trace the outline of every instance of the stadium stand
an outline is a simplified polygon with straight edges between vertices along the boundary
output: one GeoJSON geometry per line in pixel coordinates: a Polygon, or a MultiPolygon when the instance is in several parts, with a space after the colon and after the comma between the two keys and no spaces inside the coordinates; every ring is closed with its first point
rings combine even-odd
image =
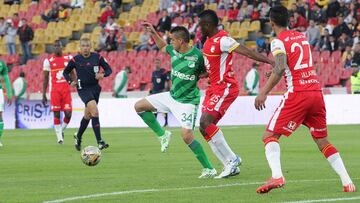
{"type": "MultiPolygon", "coordinates": [[[[69,16],[67,21],[51,22],[47,23],[41,19],[41,14],[48,12],[54,2],[62,4],[69,4],[69,0],[42,0],[37,5],[28,0],[23,0],[20,5],[6,5],[0,0],[0,16],[9,19],[17,12],[20,18],[26,18],[35,32],[32,44],[32,52],[35,58],[20,66],[21,49],[17,38],[16,45],[17,54],[7,55],[5,36],[0,39],[0,56],[11,68],[10,77],[13,81],[22,69],[29,78],[29,92],[40,92],[41,88],[42,66],[43,61],[51,50],[51,44],[56,39],[60,39],[65,45],[64,52],[74,54],[78,51],[80,37],[85,37],[91,39],[93,47],[97,47],[100,34],[102,29],[99,20],[106,8],[103,1],[86,1],[85,8],[68,9],[69,16]]],[[[115,16],[116,26],[124,29],[127,40],[126,45],[126,50],[106,52],[100,50],[101,55],[106,57],[116,73],[127,65],[132,66],[133,74],[129,74],[129,90],[148,90],[152,71],[154,58],[160,58],[165,69],[170,70],[170,59],[164,52],[151,50],[137,52],[132,48],[139,43],[139,37],[142,30],[141,22],[145,20],[157,25],[162,16],[159,11],[160,0],[148,0],[140,1],[128,0],[123,2],[120,14],[115,16]]],[[[221,26],[235,38],[249,47],[256,49],[257,32],[261,30],[265,35],[268,43],[272,38],[266,14],[269,4],[280,3],[276,0],[263,3],[257,1],[249,2],[248,8],[252,8],[251,15],[247,17],[233,21],[228,21],[229,6],[222,0],[206,2],[199,0],[191,4],[184,6],[174,4],[167,9],[172,17],[172,25],[185,25],[190,28],[193,24],[188,24],[190,18],[194,18],[195,24],[197,20],[196,13],[204,9],[211,9],[216,10],[218,15],[221,19],[221,26]]],[[[280,2],[287,6],[292,14],[296,11],[305,16],[306,20],[314,19],[319,27],[322,35],[318,40],[328,39],[324,34],[325,28],[332,31],[346,29],[337,24],[340,17],[344,15],[347,25],[352,24],[349,40],[354,44],[359,43],[359,28],[358,23],[360,10],[359,4],[355,1],[347,1],[346,8],[340,8],[333,18],[326,18],[324,14],[331,14],[325,5],[318,10],[320,3],[316,1],[286,0],[280,2]]],[[[313,49],[313,57],[317,72],[321,79],[322,87],[327,87],[344,85],[350,89],[350,84],[346,81],[351,75],[351,69],[344,69],[345,63],[342,59],[342,50],[330,50],[324,45],[325,49],[316,45],[313,49]],[[341,81],[345,81],[342,85],[341,81]]],[[[233,64],[242,92],[243,79],[246,73],[251,67],[252,60],[235,54],[233,64]]],[[[104,91],[111,91],[115,73],[108,80],[104,80],[102,84],[104,91]]],[[[194,45],[199,46],[199,31],[196,27],[192,32],[194,45]]],[[[261,76],[272,69],[267,65],[260,65],[259,70],[261,76]]],[[[285,89],[285,83],[280,83],[272,93],[282,93],[285,89]]],[[[199,83],[201,89],[205,89],[207,85],[206,79],[202,79],[199,83]]],[[[264,54],[270,56],[267,43],[265,44],[264,54]]],[[[265,84],[266,78],[260,77],[260,87],[265,84]]],[[[297,19],[291,19],[295,24],[297,19]]],[[[237,8],[241,12],[241,5],[237,8]]],[[[329,3],[336,6],[333,1],[329,3]]]]}

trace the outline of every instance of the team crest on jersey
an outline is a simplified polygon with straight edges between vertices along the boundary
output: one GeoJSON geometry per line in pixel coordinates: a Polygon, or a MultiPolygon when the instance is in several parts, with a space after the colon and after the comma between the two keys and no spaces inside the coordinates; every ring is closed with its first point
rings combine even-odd
{"type": "Polygon", "coordinates": [[[215,52],[215,46],[214,45],[210,48],[210,52],[213,53],[215,52]]]}
{"type": "Polygon", "coordinates": [[[290,121],[287,126],[288,128],[289,129],[293,131],[295,130],[297,124],[295,123],[297,122],[291,121],[290,121]]]}
{"type": "Polygon", "coordinates": [[[189,68],[194,68],[195,66],[195,62],[189,62],[189,68]]]}
{"type": "Polygon", "coordinates": [[[287,37],[283,40],[286,42],[290,41],[289,40],[289,37],[287,37]]]}
{"type": "Polygon", "coordinates": [[[52,56],[49,60],[51,62],[55,60],[52,56]]]}
{"type": "Polygon", "coordinates": [[[219,43],[218,42],[220,38],[221,37],[218,37],[213,40],[215,43],[219,43]]]}
{"type": "Polygon", "coordinates": [[[68,64],[68,62],[64,62],[64,63],[65,68],[68,64]]]}
{"type": "Polygon", "coordinates": [[[99,72],[99,66],[94,66],[94,72],[97,73],[99,72]]]}

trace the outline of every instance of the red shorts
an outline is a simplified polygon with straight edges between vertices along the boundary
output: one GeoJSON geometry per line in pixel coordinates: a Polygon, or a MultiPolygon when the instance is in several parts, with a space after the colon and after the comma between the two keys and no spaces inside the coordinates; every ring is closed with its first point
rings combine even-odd
{"type": "Polygon", "coordinates": [[[72,109],[72,103],[71,94],[70,90],[52,90],[50,94],[51,99],[50,97],[51,109],[53,111],[71,111],[72,109]]]}
{"type": "Polygon", "coordinates": [[[309,91],[307,92],[302,92],[286,93],[284,97],[279,106],[274,113],[267,127],[267,131],[276,134],[288,136],[298,128],[302,123],[309,128],[311,132],[311,135],[315,138],[323,138],[327,136],[326,114],[326,110],[322,92],[320,91],[309,91]]]}
{"type": "Polygon", "coordinates": [[[215,118],[215,123],[216,123],[222,118],[229,107],[236,99],[238,97],[239,93],[238,85],[235,83],[223,83],[223,85],[212,86],[207,89],[205,98],[202,105],[202,112],[205,112],[211,115],[215,118]]]}

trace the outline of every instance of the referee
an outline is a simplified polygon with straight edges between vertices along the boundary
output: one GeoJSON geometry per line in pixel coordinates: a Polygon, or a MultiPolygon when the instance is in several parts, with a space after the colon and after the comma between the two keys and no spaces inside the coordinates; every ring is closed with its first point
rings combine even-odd
{"type": "Polygon", "coordinates": [[[112,71],[109,65],[105,59],[97,53],[91,52],[91,42],[89,38],[84,38],[80,40],[80,54],[76,55],[72,60],[70,60],[63,73],[64,77],[69,83],[72,86],[77,88],[79,96],[84,103],[86,107],[85,108],[84,116],[81,121],[79,129],[75,137],[75,146],[76,150],[81,151],[81,146],[82,136],[87,127],[91,118],[92,121],[92,125],[94,133],[95,134],[99,149],[103,149],[110,146],[104,142],[101,137],[100,129],[99,116],[97,105],[100,96],[101,88],[98,81],[110,75],[112,71]],[[70,74],[73,69],[76,69],[77,81],[72,81],[70,75],[70,74]],[[100,66],[104,71],[105,72],[100,72],[100,66]]]}

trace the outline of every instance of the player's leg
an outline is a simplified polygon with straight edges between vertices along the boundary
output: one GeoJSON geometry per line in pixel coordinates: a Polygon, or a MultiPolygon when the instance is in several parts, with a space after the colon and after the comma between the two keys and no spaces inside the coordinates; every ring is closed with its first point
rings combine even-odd
{"type": "Polygon", "coordinates": [[[154,131],[160,142],[161,146],[161,152],[166,152],[167,149],[169,145],[171,137],[171,132],[163,129],[157,120],[153,112],[162,112],[169,111],[168,107],[166,105],[167,101],[168,101],[170,96],[168,92],[163,92],[165,93],[156,94],[148,96],[145,98],[135,103],[134,107],[136,111],[138,114],[147,125],[154,131]]]}
{"type": "Polygon", "coordinates": [[[62,130],[64,133],[64,131],[67,127],[71,119],[72,113],[72,105],[71,92],[69,91],[65,91],[67,92],[64,92],[63,100],[63,104],[62,108],[64,112],[64,116],[62,126],[62,130]]]}
{"type": "Polygon", "coordinates": [[[92,123],[92,127],[98,144],[100,149],[103,149],[108,147],[109,145],[105,143],[106,142],[102,139],[101,134],[99,118],[99,112],[97,106],[97,102],[94,100],[92,100],[87,103],[87,107],[91,116],[92,123]]]}
{"type": "Polygon", "coordinates": [[[54,129],[57,137],[57,141],[59,144],[63,144],[63,137],[61,125],[60,120],[60,111],[58,110],[54,111],[53,110],[54,118],[54,129]]]}
{"type": "Polygon", "coordinates": [[[74,137],[75,139],[75,146],[76,150],[80,151],[81,149],[82,136],[85,131],[87,128],[91,118],[91,115],[87,107],[85,107],[84,114],[84,115],[80,123],[80,126],[77,133],[76,132],[74,137]]]}
{"type": "Polygon", "coordinates": [[[64,133],[64,131],[67,127],[71,119],[72,113],[72,111],[70,110],[66,110],[68,111],[64,111],[64,116],[62,126],[62,130],[64,133]]]}
{"type": "Polygon", "coordinates": [[[304,121],[304,125],[306,125],[310,130],[312,136],[319,149],[324,155],[333,169],[339,176],[341,180],[343,187],[343,192],[355,192],[356,190],[355,186],[352,181],[347,171],[340,155],[336,148],[330,143],[327,137],[328,133],[327,132],[326,115],[325,104],[321,92],[312,94],[312,98],[315,99],[314,105],[304,121]]]}
{"type": "MultiPolygon", "coordinates": [[[[3,134],[4,126],[3,118],[2,116],[4,109],[4,97],[2,89],[0,89],[0,140],[3,134]]],[[[4,146],[3,145],[0,141],[0,147],[4,146]]]]}

